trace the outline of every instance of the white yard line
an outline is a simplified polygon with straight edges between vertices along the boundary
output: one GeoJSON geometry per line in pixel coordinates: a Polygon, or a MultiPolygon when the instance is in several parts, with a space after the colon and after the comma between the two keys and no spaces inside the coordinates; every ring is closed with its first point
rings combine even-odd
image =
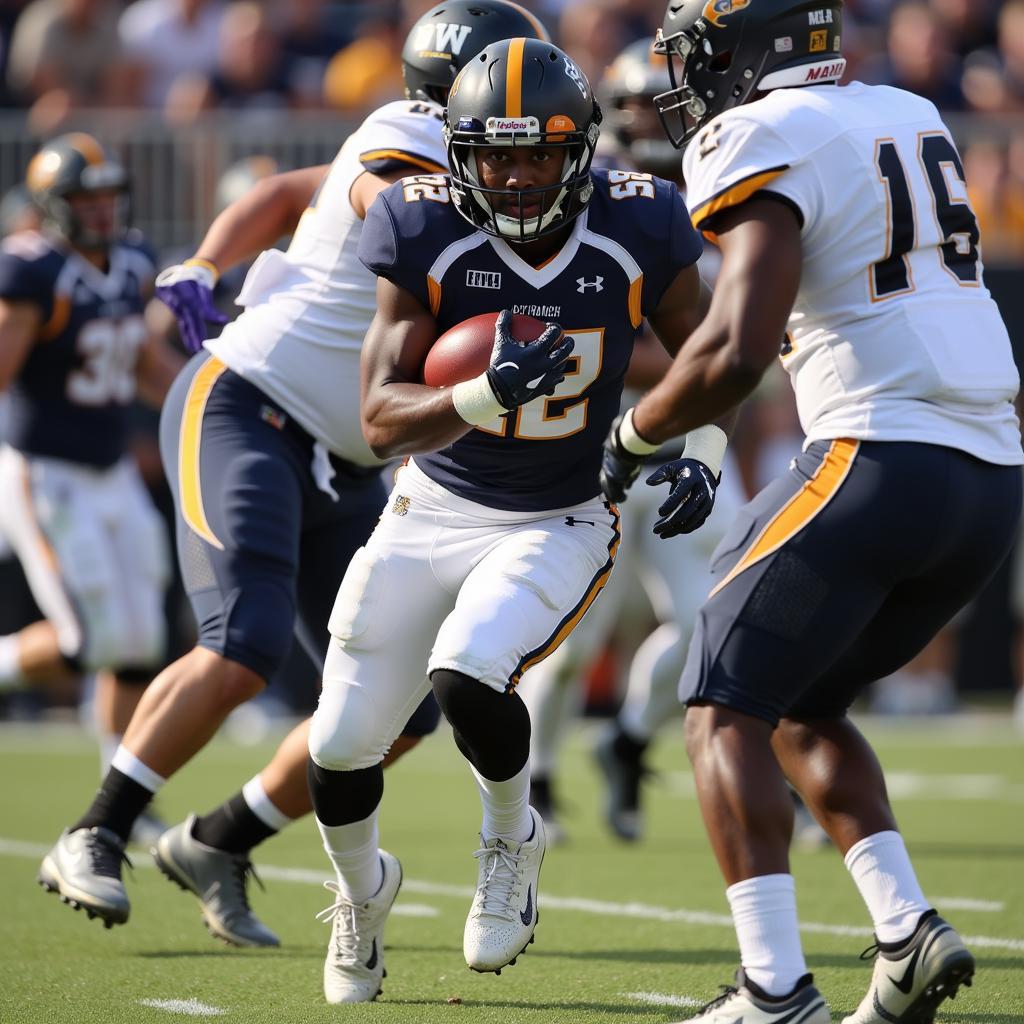
{"type": "Polygon", "coordinates": [[[139,1005],[166,1011],[170,1013],[192,1016],[218,1016],[226,1014],[227,1010],[203,1003],[193,998],[188,999],[148,999],[138,1000],[139,1005]]]}
{"type": "MultiPolygon", "coordinates": [[[[668,908],[636,902],[620,903],[575,897],[558,897],[545,893],[543,898],[544,910],[572,911],[602,916],[634,918],[644,920],[733,929],[734,925],[730,916],[713,912],[668,908]]],[[[405,878],[402,887],[403,891],[423,895],[472,900],[475,888],[405,878]]],[[[325,872],[308,869],[261,865],[258,873],[268,879],[304,884],[323,885],[325,872]]],[[[862,926],[839,925],[817,922],[801,922],[801,930],[808,933],[871,938],[872,929],[862,926]]],[[[0,855],[33,858],[40,858],[50,851],[46,845],[0,837],[0,855]]],[[[964,936],[965,943],[979,947],[1024,952],[1024,940],[986,936],[964,936]]],[[[391,912],[397,915],[418,916],[435,916],[438,912],[435,908],[398,902],[391,912]]],[[[147,859],[138,859],[135,866],[145,868],[156,867],[147,859]]],[[[948,901],[935,901],[945,906],[951,905],[948,901]]]]}
{"type": "Polygon", "coordinates": [[[634,992],[620,993],[621,997],[650,1005],[680,1007],[695,1007],[703,1005],[698,999],[692,997],[640,991],[642,992],[634,992]]]}

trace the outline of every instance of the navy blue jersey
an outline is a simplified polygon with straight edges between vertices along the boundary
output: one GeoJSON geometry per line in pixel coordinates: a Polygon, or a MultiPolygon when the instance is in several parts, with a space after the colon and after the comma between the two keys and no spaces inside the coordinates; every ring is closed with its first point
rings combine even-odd
{"type": "Polygon", "coordinates": [[[650,176],[618,171],[594,171],[594,195],[561,250],[539,268],[526,264],[506,242],[475,229],[451,205],[446,175],[408,177],[384,190],[368,211],[359,244],[359,257],[368,268],[413,294],[435,317],[439,335],[465,319],[505,309],[557,323],[576,340],[569,372],[552,397],[542,397],[473,430],[447,448],[415,459],[424,472],[447,489],[477,503],[508,510],[537,511],[567,507],[596,496],[602,445],[618,407],[636,331],[681,269],[697,261],[703,247],[674,184],[650,176]]]}
{"type": "Polygon", "coordinates": [[[147,333],[143,321],[144,294],[154,273],[151,258],[139,244],[125,243],[112,246],[106,275],[74,252],[33,231],[7,237],[0,248],[0,299],[31,302],[39,307],[43,321],[39,334],[10,391],[11,398],[6,441],[26,454],[52,457],[102,467],[113,465],[124,453],[129,408],[135,396],[137,359],[147,333]]]}

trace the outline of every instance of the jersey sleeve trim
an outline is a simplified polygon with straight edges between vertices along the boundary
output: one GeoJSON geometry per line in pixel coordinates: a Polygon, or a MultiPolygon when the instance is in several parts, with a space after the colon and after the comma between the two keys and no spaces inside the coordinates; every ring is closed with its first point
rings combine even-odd
{"type": "Polygon", "coordinates": [[[640,326],[642,319],[641,307],[642,303],[643,273],[639,265],[626,248],[613,239],[587,228],[581,230],[581,240],[611,256],[621,267],[629,282],[628,311],[632,325],[636,328],[640,326]]]}
{"type": "Polygon", "coordinates": [[[802,231],[805,223],[805,216],[803,211],[796,201],[790,197],[781,193],[768,189],[762,189],[759,197],[778,202],[790,209],[793,213],[802,231]]]}
{"type": "Polygon", "coordinates": [[[366,170],[372,173],[381,174],[400,169],[405,166],[412,166],[433,173],[447,174],[448,168],[428,158],[397,149],[376,149],[361,153],[359,157],[360,162],[366,170]]]}
{"type": "Polygon", "coordinates": [[[720,211],[743,203],[759,190],[789,169],[789,164],[784,164],[746,176],[710,198],[692,211],[691,222],[695,228],[700,229],[701,224],[720,211]]]}

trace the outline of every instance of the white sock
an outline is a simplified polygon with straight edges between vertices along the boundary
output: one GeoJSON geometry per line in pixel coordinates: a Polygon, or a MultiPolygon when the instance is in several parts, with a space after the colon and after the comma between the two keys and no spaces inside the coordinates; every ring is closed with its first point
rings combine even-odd
{"type": "Polygon", "coordinates": [[[121,743],[122,734],[105,732],[100,729],[98,737],[101,767],[100,777],[104,779],[112,764],[114,756],[121,743]]]}
{"type": "Polygon", "coordinates": [[[800,978],[808,972],[801,947],[797,918],[794,878],[789,874],[774,874],[752,878],[731,886],[726,890],[739,943],[742,966],[747,977],[771,996],[784,996],[791,992],[800,978]]]}
{"type": "Polygon", "coordinates": [[[930,909],[921,889],[912,866],[901,835],[891,830],[877,833],[857,842],[847,853],[844,862],[866,904],[872,919],[877,940],[883,943],[899,943],[911,936],[921,915],[930,909]]]}
{"type": "Polygon", "coordinates": [[[20,663],[20,646],[18,634],[0,636],[0,691],[11,689],[21,686],[25,682],[20,663]]]}
{"type": "Polygon", "coordinates": [[[324,848],[335,869],[342,895],[351,902],[360,903],[375,895],[383,883],[383,870],[379,854],[379,837],[377,825],[377,809],[370,816],[360,821],[340,826],[328,826],[317,820],[317,825],[323,839],[324,848]]]}
{"type": "Polygon", "coordinates": [[[117,747],[112,758],[110,767],[119,771],[155,794],[167,780],[148,767],[137,757],[122,744],[117,747]]]}
{"type": "Polygon", "coordinates": [[[242,790],[243,799],[253,814],[263,822],[267,827],[280,831],[294,820],[278,809],[267,794],[261,780],[261,776],[257,775],[246,783],[242,790]]]}
{"type": "Polygon", "coordinates": [[[530,776],[530,766],[529,762],[512,778],[499,782],[485,779],[473,768],[483,808],[481,832],[485,839],[495,839],[500,838],[512,843],[518,843],[529,839],[533,831],[533,819],[529,810],[530,776]]]}

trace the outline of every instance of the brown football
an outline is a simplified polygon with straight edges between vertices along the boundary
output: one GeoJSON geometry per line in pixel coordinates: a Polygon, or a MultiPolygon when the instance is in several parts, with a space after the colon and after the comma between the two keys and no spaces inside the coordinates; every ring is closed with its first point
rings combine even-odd
{"type": "MultiPolygon", "coordinates": [[[[432,387],[451,386],[477,377],[487,369],[493,346],[495,325],[498,313],[494,312],[475,316],[457,324],[438,337],[428,352],[423,366],[423,382],[432,387]]],[[[547,323],[529,316],[513,314],[511,333],[517,341],[526,342],[536,340],[545,329],[547,323]]]]}

